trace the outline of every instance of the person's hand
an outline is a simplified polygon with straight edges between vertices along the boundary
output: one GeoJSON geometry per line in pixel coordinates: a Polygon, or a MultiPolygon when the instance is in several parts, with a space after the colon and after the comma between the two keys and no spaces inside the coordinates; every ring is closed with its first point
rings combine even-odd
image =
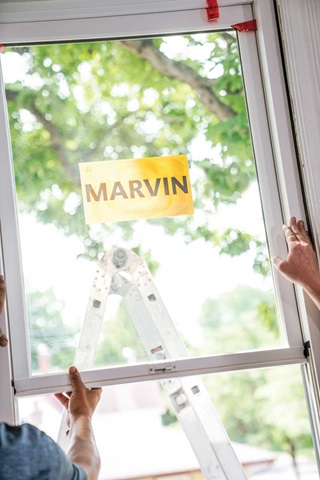
{"type": "Polygon", "coordinates": [[[8,343],[8,339],[6,335],[3,333],[1,327],[0,329],[0,347],[6,347],[8,343]]]}
{"type": "Polygon", "coordinates": [[[68,413],[67,422],[69,427],[74,420],[81,416],[84,416],[91,419],[97,405],[101,397],[102,389],[100,388],[94,388],[90,389],[85,386],[78,371],[74,365],[69,368],[69,375],[73,391],[65,393],[58,393],[54,395],[66,409],[68,413]]]}
{"type": "MultiPolygon", "coordinates": [[[[4,308],[4,304],[6,295],[6,285],[5,280],[3,275],[0,275],[0,316],[2,313],[4,308]]],[[[0,327],[0,345],[1,347],[5,347],[8,343],[8,340],[5,334],[2,331],[0,327]]]]}
{"type": "Polygon", "coordinates": [[[2,312],[3,312],[5,299],[6,293],[6,285],[5,280],[3,275],[0,275],[0,316],[2,312]]]}
{"type": "Polygon", "coordinates": [[[320,282],[319,265],[308,234],[305,229],[304,222],[301,220],[297,222],[295,217],[291,217],[289,226],[285,225],[283,227],[289,250],[288,258],[285,260],[277,256],[273,258],[274,266],[289,280],[299,285],[312,295],[320,293],[320,282]]]}
{"type": "Polygon", "coordinates": [[[85,386],[78,371],[74,365],[69,368],[69,375],[72,388],[72,392],[54,394],[66,409],[68,413],[67,418],[67,424],[69,428],[66,433],[69,437],[69,447],[66,454],[70,461],[82,467],[86,473],[88,480],[98,480],[101,462],[99,453],[96,445],[91,419],[97,405],[101,397],[102,388],[94,388],[90,389],[85,386]]]}

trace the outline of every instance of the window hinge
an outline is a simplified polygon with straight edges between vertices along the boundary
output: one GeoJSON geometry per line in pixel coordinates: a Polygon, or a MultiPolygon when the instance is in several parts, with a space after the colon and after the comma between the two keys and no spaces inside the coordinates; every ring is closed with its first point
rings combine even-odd
{"type": "Polygon", "coordinates": [[[305,357],[308,358],[310,354],[310,347],[311,349],[310,341],[306,341],[304,344],[304,350],[303,352],[305,357]]]}
{"type": "Polygon", "coordinates": [[[165,373],[173,371],[176,369],[176,365],[171,363],[166,362],[162,362],[164,363],[154,364],[149,366],[149,374],[165,373]]]}

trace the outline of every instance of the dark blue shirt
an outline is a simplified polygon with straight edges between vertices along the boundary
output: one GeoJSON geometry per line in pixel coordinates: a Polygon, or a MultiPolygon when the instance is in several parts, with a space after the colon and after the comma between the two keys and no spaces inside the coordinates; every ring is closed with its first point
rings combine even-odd
{"type": "Polygon", "coordinates": [[[87,480],[87,475],[81,467],[72,463],[66,456],[60,447],[48,436],[36,428],[28,424],[24,424],[21,426],[9,426],[4,423],[0,423],[0,480],[87,480]]]}

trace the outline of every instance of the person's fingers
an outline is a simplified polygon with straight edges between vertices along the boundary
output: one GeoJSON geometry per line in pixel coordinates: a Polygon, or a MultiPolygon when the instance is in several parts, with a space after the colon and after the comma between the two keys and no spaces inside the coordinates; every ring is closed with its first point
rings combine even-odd
{"type": "Polygon", "coordinates": [[[295,243],[299,241],[297,237],[292,230],[292,228],[287,226],[288,225],[283,225],[283,229],[289,248],[295,243]]]}
{"type": "Polygon", "coordinates": [[[69,369],[69,375],[72,387],[72,390],[73,392],[80,389],[85,388],[86,388],[82,381],[81,377],[79,372],[75,366],[71,366],[69,369]]]}
{"type": "Polygon", "coordinates": [[[98,388],[100,389],[97,389],[98,397],[99,395],[99,401],[101,399],[102,393],[102,388],[98,388]]]}
{"type": "Polygon", "coordinates": [[[307,243],[311,246],[312,246],[310,239],[307,232],[306,231],[304,226],[304,222],[301,220],[297,221],[295,217],[291,217],[290,222],[289,224],[292,231],[296,237],[300,242],[303,241],[307,243]]]}
{"type": "Polygon", "coordinates": [[[55,393],[54,395],[64,407],[64,408],[68,409],[69,403],[69,399],[62,393],[55,393]]]}
{"type": "MultiPolygon", "coordinates": [[[[6,293],[6,284],[5,279],[3,275],[0,275],[0,316],[2,312],[4,305],[6,293]]],[[[1,327],[0,330],[0,346],[2,347],[6,347],[8,343],[8,339],[5,333],[2,332],[1,327]]]]}
{"type": "Polygon", "coordinates": [[[289,262],[287,260],[283,260],[282,258],[277,256],[272,259],[274,265],[277,269],[280,272],[284,275],[286,276],[290,276],[291,274],[291,270],[289,262]]]}
{"type": "Polygon", "coordinates": [[[305,226],[303,220],[301,220],[297,223],[299,229],[300,235],[305,242],[312,246],[312,244],[309,236],[307,230],[306,232],[305,226]]]}
{"type": "Polygon", "coordinates": [[[284,261],[281,257],[277,256],[276,256],[272,258],[273,265],[280,271],[281,265],[282,265],[284,261]]]}
{"type": "Polygon", "coordinates": [[[3,275],[0,275],[0,291],[2,294],[5,293],[6,289],[6,284],[5,279],[3,275]]]}
{"type": "Polygon", "coordinates": [[[99,399],[101,398],[102,392],[102,388],[100,387],[96,387],[91,389],[90,390],[94,396],[98,398],[99,399]]]}
{"type": "Polygon", "coordinates": [[[8,343],[8,339],[6,335],[3,333],[1,329],[0,330],[0,346],[2,347],[6,347],[8,343]]]}
{"type": "Polygon", "coordinates": [[[297,223],[299,231],[302,233],[306,233],[305,226],[304,227],[304,222],[303,220],[299,220],[297,223]]]}
{"type": "Polygon", "coordinates": [[[0,275],[0,313],[1,315],[2,311],[4,305],[6,293],[6,283],[3,275],[0,275]]]}
{"type": "Polygon", "coordinates": [[[295,235],[298,240],[301,240],[301,236],[302,232],[301,232],[299,224],[297,222],[296,217],[291,217],[290,220],[289,225],[289,229],[290,227],[292,231],[295,235]]]}
{"type": "MultiPolygon", "coordinates": [[[[6,284],[5,279],[3,275],[0,275],[0,314],[2,313],[4,305],[6,293],[6,284]]],[[[1,327],[0,330],[0,346],[2,347],[6,347],[8,343],[8,339],[5,333],[2,332],[1,327]]]]}
{"type": "Polygon", "coordinates": [[[296,217],[292,216],[290,219],[289,224],[289,228],[291,228],[294,233],[297,231],[298,231],[298,225],[297,227],[296,217]]]}

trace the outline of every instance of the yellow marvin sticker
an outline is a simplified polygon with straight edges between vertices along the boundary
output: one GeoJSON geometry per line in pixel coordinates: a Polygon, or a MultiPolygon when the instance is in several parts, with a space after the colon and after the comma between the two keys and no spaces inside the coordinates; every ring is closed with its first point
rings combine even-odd
{"type": "Polygon", "coordinates": [[[87,224],[119,221],[152,218],[194,214],[194,209],[189,174],[188,164],[186,155],[170,156],[124,160],[79,163],[85,218],[87,224]]]}

